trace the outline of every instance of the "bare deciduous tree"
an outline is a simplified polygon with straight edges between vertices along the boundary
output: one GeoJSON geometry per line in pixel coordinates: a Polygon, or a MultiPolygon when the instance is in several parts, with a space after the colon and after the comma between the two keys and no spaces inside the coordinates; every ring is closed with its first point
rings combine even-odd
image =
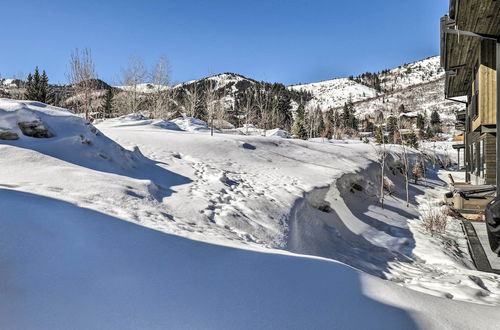
{"type": "Polygon", "coordinates": [[[68,74],[68,79],[71,85],[72,84],[75,91],[78,111],[85,113],[86,120],[89,120],[92,112],[92,94],[95,88],[97,75],[93,61],[91,49],[87,48],[80,50],[77,48],[71,53],[70,60],[70,70],[68,74]]]}
{"type": "Polygon", "coordinates": [[[141,92],[138,85],[145,83],[148,75],[146,70],[142,59],[137,57],[131,57],[129,61],[128,67],[122,71],[122,85],[127,86],[127,93],[125,93],[125,113],[133,113],[138,111],[141,103],[141,92]]]}
{"type": "Polygon", "coordinates": [[[255,97],[254,95],[255,105],[258,110],[259,114],[258,122],[259,120],[259,125],[263,131],[261,135],[266,136],[266,132],[269,128],[271,105],[272,100],[270,95],[271,93],[264,86],[260,88],[258,86],[255,91],[255,97]]]}
{"type": "Polygon", "coordinates": [[[254,92],[253,88],[249,87],[246,91],[242,103],[240,104],[241,110],[245,119],[245,127],[246,133],[248,136],[248,131],[250,123],[251,123],[255,120],[255,116],[254,99],[255,92],[254,92]]]}
{"type": "Polygon", "coordinates": [[[397,126],[398,130],[397,135],[399,137],[399,141],[402,149],[403,173],[405,180],[406,202],[406,206],[409,207],[409,170],[410,172],[409,165],[409,159],[407,142],[404,137],[404,133],[403,135],[401,130],[406,129],[410,126],[399,118],[397,122],[397,126]]]}
{"type": "Polygon", "coordinates": [[[150,75],[150,81],[153,89],[148,94],[149,101],[151,108],[151,116],[155,118],[158,117],[166,117],[170,113],[171,97],[172,92],[169,88],[170,82],[171,70],[167,60],[164,56],[160,58],[154,67],[150,75]]]}
{"type": "Polygon", "coordinates": [[[185,100],[184,98],[184,103],[185,115],[189,117],[196,117],[198,114],[198,110],[201,105],[202,107],[202,103],[201,94],[197,83],[195,83],[189,88],[185,89],[186,93],[185,100]]]}
{"type": "Polygon", "coordinates": [[[385,172],[386,162],[388,155],[389,150],[386,144],[386,140],[383,129],[383,126],[387,124],[382,116],[377,122],[379,128],[381,136],[381,140],[379,144],[375,146],[375,150],[377,157],[377,161],[379,164],[381,169],[380,184],[380,191],[379,198],[382,208],[384,208],[386,180],[385,172]]]}
{"type": "Polygon", "coordinates": [[[217,113],[220,107],[220,103],[217,97],[217,82],[207,79],[205,86],[205,105],[207,110],[208,118],[209,123],[211,131],[211,136],[215,135],[214,134],[214,121],[217,115],[217,113]]]}

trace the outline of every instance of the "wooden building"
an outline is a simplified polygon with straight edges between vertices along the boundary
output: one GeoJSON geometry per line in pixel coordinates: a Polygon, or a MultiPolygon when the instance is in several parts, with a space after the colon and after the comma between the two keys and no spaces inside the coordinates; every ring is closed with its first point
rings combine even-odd
{"type": "Polygon", "coordinates": [[[497,173],[500,169],[496,167],[497,153],[497,120],[498,112],[497,97],[499,86],[499,81],[497,68],[500,64],[500,0],[450,0],[449,13],[441,19],[441,65],[446,70],[445,91],[446,98],[463,103],[465,112],[459,113],[457,117],[458,123],[457,127],[462,127],[464,131],[465,164],[467,180],[473,184],[496,184],[497,173]]]}

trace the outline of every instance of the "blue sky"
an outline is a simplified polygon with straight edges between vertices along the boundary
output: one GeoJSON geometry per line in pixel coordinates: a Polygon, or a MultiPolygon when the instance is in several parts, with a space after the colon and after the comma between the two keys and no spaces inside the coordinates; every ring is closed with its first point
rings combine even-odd
{"type": "Polygon", "coordinates": [[[370,71],[377,71],[439,54],[439,19],[447,10],[448,0],[384,0],[380,1],[294,0],[253,0],[249,1],[221,0],[145,0],[141,1],[89,0],[41,0],[1,1],[2,45],[0,49],[0,74],[4,77],[31,71],[36,65],[45,69],[53,83],[64,83],[70,53],[75,48],[91,47],[99,77],[109,82],[116,82],[131,56],[141,57],[149,67],[162,55],[169,59],[175,81],[185,81],[223,72],[236,72],[255,79],[288,84],[317,81],[370,71]]]}

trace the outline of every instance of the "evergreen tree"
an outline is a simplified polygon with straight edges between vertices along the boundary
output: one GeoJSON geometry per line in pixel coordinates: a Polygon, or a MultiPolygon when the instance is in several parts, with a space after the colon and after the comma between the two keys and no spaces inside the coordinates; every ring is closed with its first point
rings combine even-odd
{"type": "Polygon", "coordinates": [[[290,97],[283,93],[281,93],[278,97],[276,108],[277,114],[276,118],[278,122],[277,128],[279,126],[288,131],[291,129],[293,122],[293,116],[291,110],[291,101],[290,97]]]}
{"type": "Polygon", "coordinates": [[[345,128],[351,128],[357,130],[358,126],[358,121],[356,117],[355,116],[355,110],[353,101],[351,96],[350,95],[348,100],[344,105],[344,106],[342,114],[342,126],[345,128]]]}
{"type": "Polygon", "coordinates": [[[28,100],[34,100],[36,97],[36,91],[34,86],[34,82],[33,75],[30,73],[29,73],[27,78],[26,89],[24,98],[28,100]]]}
{"type": "Polygon", "coordinates": [[[317,115],[317,119],[316,130],[318,135],[322,137],[324,137],[328,135],[324,119],[323,113],[319,107],[316,109],[317,115]]]}
{"type": "Polygon", "coordinates": [[[105,94],[104,99],[103,108],[103,118],[111,118],[113,117],[114,107],[113,101],[114,95],[112,89],[113,88],[108,88],[105,94]]]}
{"type": "Polygon", "coordinates": [[[441,124],[441,121],[439,113],[435,110],[433,110],[432,114],[431,112],[430,122],[431,126],[436,126],[441,124]]]}
{"type": "Polygon", "coordinates": [[[39,96],[39,101],[45,103],[52,103],[52,97],[49,84],[49,79],[44,69],[40,78],[40,84],[38,92],[39,96]]]}
{"type": "Polygon", "coordinates": [[[431,130],[432,130],[434,134],[443,132],[442,131],[441,128],[441,121],[439,113],[435,110],[432,111],[430,119],[431,130]]]}
{"type": "Polygon", "coordinates": [[[381,129],[380,125],[379,127],[377,127],[374,137],[375,137],[375,142],[379,144],[388,143],[387,135],[386,137],[383,133],[382,127],[381,129]]]}
{"type": "Polygon", "coordinates": [[[391,116],[387,118],[387,130],[389,133],[389,138],[394,142],[396,139],[396,134],[398,130],[397,119],[393,116],[391,116]]]}
{"type": "Polygon", "coordinates": [[[303,139],[303,140],[307,139],[307,132],[305,128],[304,121],[305,109],[303,104],[300,104],[296,112],[295,117],[294,123],[292,129],[292,135],[296,138],[303,139]]]}
{"type": "Polygon", "coordinates": [[[325,137],[328,137],[326,138],[331,139],[333,137],[336,123],[335,120],[336,120],[334,111],[332,110],[328,110],[326,113],[325,128],[326,132],[325,137]]]}
{"type": "Polygon", "coordinates": [[[425,133],[424,135],[425,139],[430,139],[434,137],[435,135],[433,130],[430,125],[426,127],[425,133]]]}
{"type": "Polygon", "coordinates": [[[25,97],[25,99],[46,103],[50,103],[50,89],[48,81],[48,77],[45,71],[40,75],[38,67],[36,67],[33,75],[30,73],[27,78],[25,97]]]}
{"type": "Polygon", "coordinates": [[[347,128],[349,124],[350,120],[350,109],[347,103],[345,103],[343,108],[342,117],[342,127],[347,128]]]}
{"type": "Polygon", "coordinates": [[[419,113],[417,116],[416,123],[417,128],[421,130],[423,130],[425,127],[425,119],[423,115],[419,113]]]}
{"type": "Polygon", "coordinates": [[[351,115],[349,119],[348,126],[348,127],[353,129],[356,130],[358,129],[358,120],[352,112],[351,115]]]}
{"type": "Polygon", "coordinates": [[[417,149],[418,149],[418,139],[416,135],[417,134],[412,133],[408,135],[406,139],[406,144],[412,148],[417,149]]]}

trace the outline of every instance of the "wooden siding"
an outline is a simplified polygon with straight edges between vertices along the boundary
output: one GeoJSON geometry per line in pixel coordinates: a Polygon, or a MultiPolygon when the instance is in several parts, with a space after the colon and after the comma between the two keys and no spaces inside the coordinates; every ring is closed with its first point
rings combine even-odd
{"type": "Polygon", "coordinates": [[[496,139],[494,135],[490,134],[484,134],[483,139],[484,139],[485,157],[485,175],[484,179],[486,184],[496,184],[496,139]]]}
{"type": "Polygon", "coordinates": [[[496,71],[482,64],[479,68],[477,77],[479,85],[478,104],[478,117],[473,121],[472,130],[477,130],[482,125],[496,125],[496,71]]]}

